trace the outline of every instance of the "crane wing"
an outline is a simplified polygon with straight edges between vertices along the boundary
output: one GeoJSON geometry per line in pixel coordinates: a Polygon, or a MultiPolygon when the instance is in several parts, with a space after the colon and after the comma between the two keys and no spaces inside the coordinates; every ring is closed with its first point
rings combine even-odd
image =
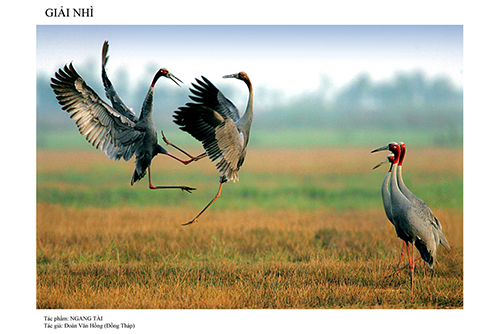
{"type": "Polygon", "coordinates": [[[103,45],[102,52],[102,79],[106,95],[106,96],[111,102],[114,109],[126,117],[133,122],[137,122],[138,118],[133,109],[128,107],[121,99],[116,91],[113,86],[107,75],[105,67],[109,58],[107,55],[109,45],[106,40],[103,45]]]}
{"type": "Polygon", "coordinates": [[[71,64],[60,69],[51,80],[51,86],[63,110],[67,111],[72,119],[74,119],[79,130],[93,146],[103,151],[111,159],[119,160],[121,158],[128,160],[133,156],[137,148],[140,144],[140,139],[144,136],[144,132],[140,131],[135,128],[135,123],[105,103],[85,82],[76,71],[71,64]]]}
{"type": "Polygon", "coordinates": [[[239,112],[235,105],[229,100],[206,78],[202,76],[202,80],[196,79],[197,84],[192,83],[193,87],[189,90],[195,95],[190,97],[192,100],[205,107],[212,109],[222,115],[228,116],[230,118],[236,123],[240,118],[239,112]]]}
{"type": "Polygon", "coordinates": [[[210,159],[215,162],[218,170],[227,180],[238,180],[238,171],[243,162],[245,153],[244,144],[244,134],[238,130],[234,121],[226,115],[209,108],[192,103],[188,103],[174,112],[174,122],[180,126],[180,129],[189,133],[196,139],[202,142],[202,144],[210,159]]]}
{"type": "Polygon", "coordinates": [[[451,248],[448,241],[442,230],[442,226],[438,219],[435,216],[433,222],[431,222],[433,229],[434,233],[439,241],[439,243],[443,245],[446,249],[450,249],[451,248]]]}
{"type": "Polygon", "coordinates": [[[434,215],[431,208],[421,199],[415,195],[413,195],[415,206],[420,210],[427,221],[431,225],[433,232],[434,236],[438,243],[442,244],[446,249],[450,249],[450,246],[442,230],[442,226],[438,219],[434,215]]]}

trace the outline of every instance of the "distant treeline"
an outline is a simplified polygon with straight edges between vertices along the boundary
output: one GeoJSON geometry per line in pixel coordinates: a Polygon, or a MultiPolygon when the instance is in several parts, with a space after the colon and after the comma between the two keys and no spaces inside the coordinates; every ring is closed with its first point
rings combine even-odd
{"type": "MultiPolygon", "coordinates": [[[[305,92],[285,99],[279,91],[270,91],[256,84],[254,126],[263,130],[306,129],[313,128],[349,131],[374,129],[391,131],[391,129],[426,130],[436,131],[436,136],[441,136],[448,141],[461,141],[463,124],[463,92],[446,76],[427,78],[424,72],[401,72],[384,81],[373,81],[368,74],[360,74],[344,87],[335,87],[327,76],[323,76],[318,90],[305,92]],[[259,110],[259,97],[266,100],[264,110],[259,110]]],[[[40,72],[37,77],[37,122],[39,129],[68,129],[72,124],[61,110],[49,85],[51,75],[40,72]]],[[[155,89],[155,122],[160,126],[167,122],[171,123],[173,110],[189,101],[189,86],[187,82],[182,88],[168,85],[158,85],[155,89]]],[[[142,102],[157,66],[151,63],[140,82],[131,83],[127,72],[123,69],[115,74],[111,79],[123,100],[139,113],[142,102]]],[[[87,82],[101,97],[105,98],[100,79],[100,71],[94,63],[77,69],[87,82]]],[[[234,86],[225,82],[220,88],[228,97],[233,96],[234,86]]]]}
{"type": "Polygon", "coordinates": [[[401,129],[462,129],[463,117],[463,94],[461,90],[453,86],[448,77],[441,77],[431,80],[426,78],[422,72],[416,73],[401,73],[387,81],[379,82],[373,82],[367,74],[361,74],[349,84],[336,90],[325,77],[324,82],[316,91],[302,94],[276,106],[271,113],[267,115],[266,123],[273,126],[291,127],[298,126],[302,127],[379,129],[384,128],[390,129],[394,127],[401,129]]]}

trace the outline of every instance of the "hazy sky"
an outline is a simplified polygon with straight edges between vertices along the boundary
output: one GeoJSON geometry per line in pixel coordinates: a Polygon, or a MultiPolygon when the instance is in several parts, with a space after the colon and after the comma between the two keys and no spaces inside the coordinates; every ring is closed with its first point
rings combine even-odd
{"type": "Polygon", "coordinates": [[[387,79],[398,71],[424,70],[429,77],[447,74],[457,86],[462,86],[463,74],[463,26],[391,26],[320,25],[270,26],[258,25],[236,26],[146,26],[142,25],[124,26],[52,26],[38,25],[37,30],[37,69],[50,73],[71,60],[77,68],[90,61],[99,64],[102,42],[109,39],[110,45],[108,69],[110,76],[121,68],[126,67],[133,81],[138,81],[144,74],[145,66],[152,63],[168,69],[187,83],[203,74],[216,83],[222,75],[243,71],[247,72],[255,86],[280,89],[291,94],[305,90],[315,90],[321,82],[320,78],[328,77],[332,85],[341,86],[348,82],[361,72],[367,72],[375,80],[387,79]]]}

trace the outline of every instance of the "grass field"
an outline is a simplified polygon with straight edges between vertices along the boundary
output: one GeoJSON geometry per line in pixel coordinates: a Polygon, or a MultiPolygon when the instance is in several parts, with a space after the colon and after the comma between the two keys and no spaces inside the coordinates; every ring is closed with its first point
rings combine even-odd
{"type": "Polygon", "coordinates": [[[452,249],[438,251],[438,264],[432,273],[418,262],[414,290],[410,289],[407,271],[392,278],[387,276],[396,264],[402,244],[384,214],[380,192],[381,183],[387,169],[372,171],[371,167],[383,159],[385,154],[369,155],[370,148],[283,148],[277,151],[263,148],[250,149],[240,175],[240,182],[224,184],[221,197],[197,223],[186,227],[179,225],[189,220],[214,196],[218,186],[218,176],[212,163],[207,160],[184,166],[166,157],[157,157],[153,163],[153,184],[184,184],[198,188],[191,194],[175,190],[148,190],[146,179],[131,187],[129,183],[133,170],[133,162],[113,162],[97,150],[69,151],[39,150],[37,156],[37,308],[463,308],[463,214],[462,149],[415,149],[409,145],[405,163],[405,180],[410,189],[428,203],[442,223],[452,249]]]}

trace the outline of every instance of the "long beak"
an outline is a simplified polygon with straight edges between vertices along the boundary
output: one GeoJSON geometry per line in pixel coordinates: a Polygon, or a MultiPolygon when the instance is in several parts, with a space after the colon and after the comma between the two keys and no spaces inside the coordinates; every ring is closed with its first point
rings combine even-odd
{"type": "Polygon", "coordinates": [[[376,165],[372,168],[374,170],[382,165],[388,161],[386,160],[385,160],[381,162],[376,165]]]}
{"type": "Polygon", "coordinates": [[[389,157],[392,155],[389,155],[385,160],[379,163],[372,168],[374,170],[379,167],[383,165],[384,164],[389,162],[389,157]]]}
{"type": "Polygon", "coordinates": [[[389,150],[389,145],[385,145],[385,146],[372,150],[371,153],[373,153],[385,150],[389,150]]]}
{"type": "Polygon", "coordinates": [[[183,83],[182,81],[171,73],[169,72],[167,76],[169,78],[176,84],[180,87],[180,84],[176,81],[180,81],[178,82],[183,83]]]}
{"type": "Polygon", "coordinates": [[[236,74],[224,75],[223,78],[237,78],[238,76],[237,72],[236,74]]]}

